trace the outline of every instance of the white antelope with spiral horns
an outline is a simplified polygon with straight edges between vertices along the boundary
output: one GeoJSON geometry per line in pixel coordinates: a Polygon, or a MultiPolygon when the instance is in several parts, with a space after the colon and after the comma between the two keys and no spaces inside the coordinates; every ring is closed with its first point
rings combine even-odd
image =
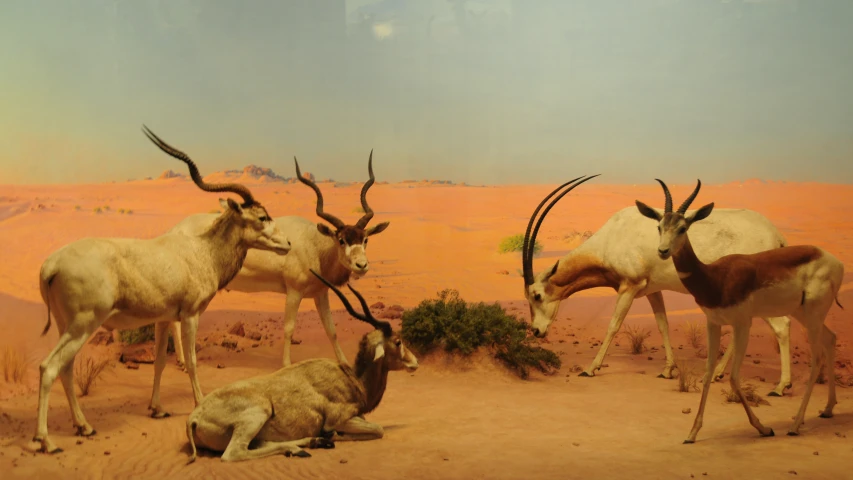
{"type": "MultiPolygon", "coordinates": [[[[538,212],[551,197],[575,179],[560,186],[543,199],[532,215],[528,225],[522,254],[526,297],[530,305],[533,335],[544,337],[557,314],[561,302],[577,292],[598,287],[609,287],[617,292],[616,303],[605,338],[594,360],[579,376],[591,377],[600,369],[606,353],[636,298],[645,296],[650,304],[663,340],[666,359],[660,378],[672,378],[674,361],[665,306],[662,291],[671,291],[688,294],[672,263],[661,259],[657,253],[658,237],[647,228],[646,218],[633,207],[627,207],[617,212],[594,234],[582,244],[557,261],[551,268],[534,276],[532,261],[537,232],[547,213],[567,191],[557,197],[547,206],[530,234],[538,212]]],[[[724,255],[736,253],[749,254],[783,247],[788,243],[775,226],[763,215],[748,209],[718,209],[714,217],[696,226],[691,233],[700,257],[711,262],[724,255]]],[[[780,350],[781,374],[779,384],[767,395],[780,397],[791,384],[789,343],[790,318],[773,316],[764,318],[775,334],[780,350]]],[[[720,380],[734,348],[731,342],[712,377],[720,380]]],[[[711,357],[717,350],[708,350],[711,357]]]]}
{"type": "MultiPolygon", "coordinates": [[[[341,364],[349,364],[337,340],[336,330],[329,303],[329,288],[310,273],[312,269],[318,272],[333,285],[340,286],[348,282],[351,275],[363,275],[367,273],[369,266],[366,250],[369,237],[382,232],[389,226],[389,221],[366,227],[375,214],[367,202],[367,193],[375,181],[372,165],[372,149],[368,164],[369,180],[364,184],[360,194],[361,205],[365,214],[353,225],[347,224],[334,215],[324,211],[323,195],[316,183],[301,175],[298,162],[294,156],[297,178],[316,193],[316,214],[333,226],[334,230],[323,223],[315,223],[298,215],[274,218],[275,225],[295,244],[289,255],[283,257],[257,250],[249,251],[241,270],[224,289],[246,292],[277,292],[286,294],[284,321],[283,367],[291,364],[290,348],[299,307],[303,298],[312,298],[337,359],[341,364]]],[[[177,224],[169,231],[195,234],[209,227],[216,218],[216,214],[195,214],[177,224]]],[[[181,350],[176,342],[176,352],[181,350]]]]}
{"type": "MultiPolygon", "coordinates": [[[[730,381],[731,387],[741,400],[751,425],[764,437],[774,435],[773,429],[763,426],[745,399],[740,387],[740,370],[748,342],[753,317],[790,316],[798,320],[806,330],[813,357],[807,385],[799,410],[787,435],[797,435],[803,422],[807,405],[822,364],[829,380],[828,402],[820,417],[831,418],[836,402],[834,360],[836,335],[823,324],[833,301],[841,307],[837,297],[844,276],[844,266],[836,257],[819,247],[808,245],[789,246],[748,255],[730,254],[709,263],[701,261],[694,250],[688,230],[698,222],[710,217],[715,205],[711,203],[691,212],[686,212],[701,188],[700,180],[690,196],[673,212],[671,195],[664,181],[656,179],[662,186],[665,196],[665,209],[662,213],[637,200],[635,205],[642,215],[658,222],[659,242],[656,255],[665,260],[671,258],[680,279],[707,317],[708,348],[711,353],[719,348],[722,325],[732,325],[734,354],[730,381]]],[[[692,429],[684,443],[694,443],[702,424],[711,378],[706,374],[699,406],[692,429]]],[[[706,373],[714,369],[716,356],[708,355],[706,373]]]]}
{"type": "Polygon", "coordinates": [[[132,329],[155,323],[156,354],[153,391],[149,408],[156,419],[168,416],[160,404],[160,379],[164,369],[169,325],[177,318],[180,322],[184,352],[196,406],[203,398],[196,371],[195,340],[198,320],[216,293],[236,275],[249,249],[263,249],[282,256],[290,251],[289,242],[272,221],[265,209],[244,185],[236,184],[212,184],[204,182],[194,162],[184,153],[168,145],[143,126],[143,131],[154,144],[167,154],[187,164],[192,180],[202,190],[209,192],[232,192],[243,198],[242,205],[231,199],[219,200],[224,210],[208,228],[196,235],[166,234],[150,239],[110,238],[85,238],[63,246],[48,257],[41,267],[39,282],[41,295],[48,309],[48,320],[42,335],[49,331],[52,313],[60,334],[57,344],[40,365],[40,383],[37,426],[33,442],[40,442],[40,450],[50,454],[62,451],[49,439],[47,420],[50,390],[58,375],[61,380],[78,435],[90,436],[96,433],[81,411],[74,390],[74,358],[89,337],[102,325],[108,329],[132,329]]]}

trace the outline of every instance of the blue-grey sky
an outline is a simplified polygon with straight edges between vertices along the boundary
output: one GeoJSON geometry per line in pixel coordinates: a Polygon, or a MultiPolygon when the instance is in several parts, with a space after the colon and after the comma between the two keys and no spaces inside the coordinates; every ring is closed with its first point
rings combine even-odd
{"type": "Polygon", "coordinates": [[[167,168],[182,170],[179,163],[159,152],[140,132],[141,123],[195,159],[204,174],[254,163],[292,177],[292,156],[297,155],[304,170],[339,180],[364,179],[369,149],[375,148],[374,165],[379,180],[443,179],[480,184],[556,182],[582,174],[603,173],[602,182],[641,183],[660,176],[672,182],[721,182],[749,178],[853,183],[853,0],[218,0],[4,0],[0,14],[0,183],[96,182],[155,176],[167,168]]]}

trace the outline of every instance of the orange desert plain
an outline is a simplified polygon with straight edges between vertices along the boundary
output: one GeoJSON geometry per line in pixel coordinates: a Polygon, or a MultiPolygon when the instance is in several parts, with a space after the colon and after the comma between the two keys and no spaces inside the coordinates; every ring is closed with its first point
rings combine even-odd
{"type": "MultiPolygon", "coordinates": [[[[754,410],[764,423],[777,431],[774,438],[759,438],[740,405],[725,402],[721,392],[729,380],[713,384],[703,428],[695,445],[683,445],[699,402],[699,392],[678,393],[677,381],[656,378],[664,363],[660,337],[646,299],[636,300],[624,325],[650,329],[649,352],[632,356],[626,336],[618,336],[596,378],[578,378],[573,365],[588,366],[597,350],[614,307],[614,291],[601,288],[581,293],[563,302],[557,319],[543,343],[560,354],[564,365],[556,375],[532,374],[530,380],[519,380],[483,354],[464,361],[423,357],[417,373],[391,372],[385,398],[368,419],[383,425],[387,435],[379,441],[338,443],[334,450],[312,450],[312,459],[273,457],[228,465],[206,451],[189,466],[185,422],[193,406],[189,378],[177,367],[172,353],[163,379],[162,402],[173,416],[160,420],[148,417],[154,365],[131,369],[117,361],[80,401],[97,434],[90,438],[76,437],[60,381],[53,385],[49,416],[50,433],[64,452],[54,456],[34,452],[38,365],[59,338],[55,326],[41,338],[47,315],[37,283],[40,265],[49,254],[70,241],[89,236],[149,238],[163,233],[187,215],[218,209],[217,195],[201,192],[184,177],[90,185],[4,185],[0,197],[0,330],[0,347],[25,353],[28,363],[23,383],[0,383],[0,474],[1,478],[362,479],[734,479],[848,479],[853,462],[853,389],[839,388],[835,418],[816,417],[826,400],[827,384],[816,385],[799,438],[784,435],[803,397],[809,351],[801,325],[792,322],[793,389],[754,410]]],[[[372,223],[390,220],[390,228],[370,242],[371,271],[353,284],[369,301],[411,308],[445,288],[455,288],[466,301],[500,302],[508,311],[528,320],[519,253],[498,253],[500,239],[523,232],[532,209],[555,185],[509,186],[463,186],[420,181],[376,184],[368,198],[376,214],[372,223]]],[[[853,185],[751,181],[703,186],[695,205],[714,201],[719,208],[753,208],[773,221],[792,244],[812,243],[833,252],[853,273],[853,185]]],[[[222,291],[199,321],[199,375],[204,393],[234,381],[280,368],[284,295],[269,293],[249,294],[222,291]],[[240,320],[247,331],[264,334],[259,342],[240,337],[236,350],[210,344],[240,320]]],[[[664,195],[650,175],[638,185],[608,185],[604,176],[575,189],[551,211],[538,236],[545,249],[533,263],[537,273],[579,244],[582,232],[597,230],[609,216],[638,199],[661,208],[664,195]]],[[[273,216],[300,215],[316,221],[313,193],[305,185],[256,179],[240,176],[273,216]]],[[[752,331],[742,376],[764,396],[778,382],[780,365],[771,330],[759,319],[752,331]]],[[[833,306],[826,321],[839,338],[837,371],[848,384],[853,372],[853,275],[847,273],[839,298],[846,310],[833,306]]],[[[667,292],[665,296],[675,354],[701,370],[704,364],[687,341],[686,321],[704,321],[691,297],[667,292]]],[[[301,306],[292,354],[294,361],[315,357],[335,357],[310,300],[301,306]]],[[[361,184],[338,185],[322,181],[327,211],[353,222],[361,184]]],[[[332,304],[342,347],[353,360],[359,339],[370,327],[349,317],[333,295],[332,304]]],[[[86,345],[80,354],[117,355],[119,345],[86,345]]],[[[674,198],[680,203],[694,185],[671,185],[674,198]]],[[[566,179],[590,172],[566,172],[566,179]]]]}

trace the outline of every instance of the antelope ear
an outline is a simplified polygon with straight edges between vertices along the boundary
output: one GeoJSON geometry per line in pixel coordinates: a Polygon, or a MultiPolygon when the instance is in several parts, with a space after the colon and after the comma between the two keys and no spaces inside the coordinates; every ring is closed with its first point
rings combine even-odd
{"type": "Polygon", "coordinates": [[[644,216],[654,220],[659,221],[663,218],[659,213],[647,205],[637,200],[636,199],[635,203],[640,213],[644,216]]]}
{"type": "Polygon", "coordinates": [[[335,234],[334,233],[326,224],[322,223],[317,223],[317,230],[322,234],[326,236],[334,238],[335,234]]]}
{"type": "Polygon", "coordinates": [[[379,360],[384,357],[385,354],[384,345],[381,344],[377,346],[375,351],[374,362],[379,360]]]}

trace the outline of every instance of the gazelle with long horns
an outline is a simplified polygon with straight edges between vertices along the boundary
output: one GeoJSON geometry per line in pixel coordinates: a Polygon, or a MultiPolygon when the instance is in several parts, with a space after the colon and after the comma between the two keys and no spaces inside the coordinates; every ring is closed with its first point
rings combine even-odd
{"type": "MultiPolygon", "coordinates": [[[[823,364],[829,383],[828,402],[820,417],[831,418],[836,401],[834,363],[835,334],[823,324],[833,301],[842,307],[836,298],[844,276],[844,266],[836,257],[819,247],[808,245],[789,246],[749,255],[737,254],[726,255],[709,263],[700,260],[687,233],[696,223],[710,217],[715,203],[710,203],[694,211],[686,211],[700,190],[701,181],[676,211],[672,211],[672,197],[665,183],[657,178],[665,193],[665,209],[662,213],[639,201],[635,203],[641,215],[658,222],[659,243],[656,254],[665,261],[671,257],[679,278],[707,317],[708,349],[712,352],[718,350],[722,325],[732,325],[734,350],[730,380],[731,387],[741,400],[751,425],[763,436],[774,436],[773,428],[763,426],[745,399],[740,387],[740,370],[748,342],[753,317],[790,316],[798,320],[806,330],[813,357],[808,382],[800,407],[788,434],[798,435],[815,381],[823,364]]],[[[694,443],[702,424],[711,378],[705,375],[700,404],[693,426],[685,443],[694,443]]],[[[709,354],[707,361],[707,373],[713,369],[717,358],[709,354]]]]}
{"type": "MultiPolygon", "coordinates": [[[[634,300],[644,296],[648,299],[663,339],[666,360],[660,378],[672,378],[674,360],[662,291],[666,290],[687,294],[672,263],[660,259],[657,253],[658,238],[648,230],[645,219],[634,206],[620,210],[586,241],[559,260],[549,269],[537,275],[533,273],[533,248],[539,228],[548,212],[568,190],[551,201],[537,220],[540,209],[560,190],[579,179],[575,179],[562,185],[545,197],[535,210],[528,224],[522,253],[525,294],[530,306],[533,333],[543,338],[557,314],[561,301],[577,292],[597,287],[609,287],[617,291],[616,304],[606,335],[594,360],[580,375],[591,377],[600,369],[607,351],[620,328],[634,300]]],[[[744,209],[719,209],[713,218],[697,226],[692,233],[699,256],[710,261],[731,253],[754,253],[787,245],[785,238],[767,218],[756,212],[744,209]]],[[[791,384],[789,342],[790,320],[786,317],[765,317],[780,346],[781,375],[779,383],[768,395],[780,397],[791,384]]],[[[734,349],[730,343],[713,377],[719,380],[734,349]]],[[[717,350],[709,350],[712,357],[717,350]]]]}
{"type": "Polygon", "coordinates": [[[362,336],[354,368],[325,358],[304,360],[269,374],[236,382],[211,392],[193,411],[187,419],[187,435],[191,448],[190,462],[196,460],[197,446],[223,452],[221,461],[240,461],[278,455],[305,457],[311,456],[304,448],[334,448],[334,441],[362,441],[380,439],[385,435],[382,426],[365,420],[363,416],[377,408],[384,395],[389,371],[405,370],[413,373],[418,367],[418,359],[403,343],[399,332],[394,332],[388,322],[374,319],[362,294],[347,284],[361,305],[363,313],[356,312],[343,293],[327,280],[311,269],[313,275],[336,294],[353,317],[370,325],[375,329],[362,336]]]}
{"type": "MultiPolygon", "coordinates": [[[[246,292],[276,292],[285,294],[283,366],[291,365],[290,347],[299,306],[303,298],[312,298],[338,361],[344,364],[349,363],[337,340],[336,330],[329,304],[329,288],[309,273],[312,268],[334,285],[339,286],[347,283],[352,275],[362,276],[368,272],[369,266],[366,250],[369,237],[385,230],[389,225],[389,221],[366,227],[375,214],[367,202],[367,193],[375,181],[372,165],[372,149],[368,164],[369,179],[361,189],[360,198],[364,215],[353,225],[347,224],[337,217],[325,211],[323,195],[316,183],[302,176],[298,162],[294,157],[297,178],[316,193],[316,215],[333,226],[334,230],[324,223],[315,223],[299,216],[280,217],[273,220],[278,228],[287,235],[294,245],[290,253],[283,257],[256,250],[250,251],[240,271],[224,289],[246,292]]],[[[216,218],[216,214],[196,214],[185,219],[172,228],[171,232],[197,233],[207,228],[216,218]]],[[[180,350],[176,342],[176,352],[180,350]]]]}
{"type": "Polygon", "coordinates": [[[58,375],[61,380],[79,436],[92,436],[96,431],[86,420],[79,406],[74,389],[74,358],[89,337],[102,325],[109,329],[131,329],[155,323],[156,354],[153,391],[149,408],[155,418],[168,416],[160,404],[160,380],[165,364],[168,328],[175,318],[179,319],[188,371],[196,405],[203,399],[196,370],[195,340],[198,320],[216,293],[238,272],[249,249],[263,249],[275,255],[286,255],[291,248],[288,239],[275,225],[264,208],[245,186],[237,184],[212,184],[204,182],[194,162],[184,153],[168,145],[144,126],[147,137],[165,153],[187,164],[192,180],[202,191],[235,193],[244,199],[241,205],[231,199],[219,201],[225,210],[203,231],[193,236],[169,233],[150,239],[108,238],[85,238],[61,247],[46,259],[40,270],[40,291],[48,310],[48,321],[42,335],[49,331],[52,313],[60,334],[58,343],[40,365],[40,382],[37,429],[33,441],[41,443],[41,450],[48,453],[61,451],[48,436],[47,414],[50,390],[58,375]]]}

